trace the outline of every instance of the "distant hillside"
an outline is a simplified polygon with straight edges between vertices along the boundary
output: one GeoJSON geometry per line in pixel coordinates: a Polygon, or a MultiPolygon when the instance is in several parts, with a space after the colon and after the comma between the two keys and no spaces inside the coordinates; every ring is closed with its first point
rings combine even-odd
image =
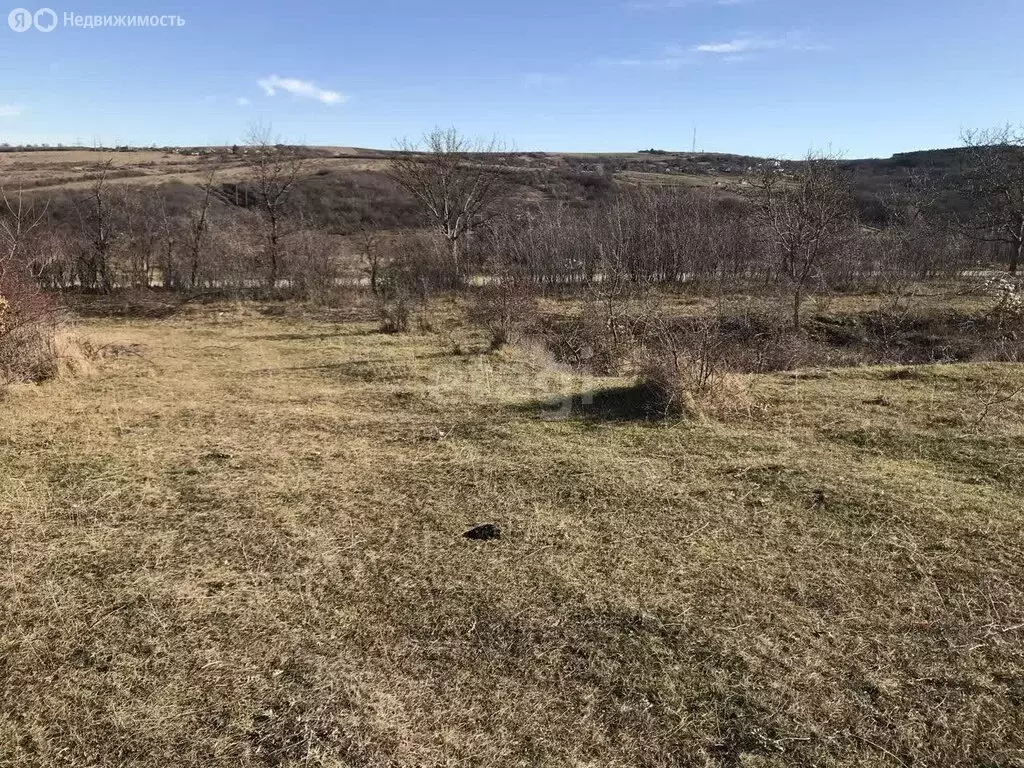
{"type": "MultiPolygon", "coordinates": [[[[522,199],[549,199],[580,204],[609,196],[617,183],[714,188],[728,195],[742,195],[756,169],[772,159],[725,153],[648,150],[631,153],[576,153],[520,152],[500,158],[518,177],[522,199]]],[[[59,190],[86,189],[103,171],[103,163],[111,161],[109,177],[125,184],[150,186],[175,182],[200,185],[214,169],[222,183],[244,184],[248,152],[246,146],[166,147],[160,149],[0,147],[0,186],[52,195],[59,190]]],[[[404,221],[409,217],[410,200],[382,176],[394,151],[333,146],[302,148],[308,157],[310,197],[313,201],[349,200],[343,220],[404,221]]],[[[890,157],[843,160],[842,167],[850,173],[861,218],[868,223],[884,223],[887,200],[925,186],[945,211],[963,207],[953,191],[963,155],[962,149],[939,149],[900,153],[890,157]]],[[[784,168],[795,168],[801,161],[780,161],[784,168]]],[[[327,204],[318,202],[310,207],[319,211],[327,204]]]]}

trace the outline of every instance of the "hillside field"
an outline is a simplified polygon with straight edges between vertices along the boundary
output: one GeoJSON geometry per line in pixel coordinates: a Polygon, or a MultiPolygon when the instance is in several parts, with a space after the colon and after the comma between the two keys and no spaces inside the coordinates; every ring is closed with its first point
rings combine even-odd
{"type": "Polygon", "coordinates": [[[631,382],[567,373],[527,346],[488,352],[484,340],[465,328],[454,300],[437,299],[430,331],[382,335],[370,310],[303,312],[288,304],[190,303],[165,317],[82,320],[74,330],[98,353],[88,372],[38,385],[13,385],[0,402],[0,760],[2,766],[977,766],[1024,766],[1024,401],[997,401],[1023,369],[1008,363],[847,368],[736,376],[730,402],[693,418],[649,421],[611,407],[631,382]],[[462,534],[482,522],[500,526],[501,539],[475,542],[462,534]]]}

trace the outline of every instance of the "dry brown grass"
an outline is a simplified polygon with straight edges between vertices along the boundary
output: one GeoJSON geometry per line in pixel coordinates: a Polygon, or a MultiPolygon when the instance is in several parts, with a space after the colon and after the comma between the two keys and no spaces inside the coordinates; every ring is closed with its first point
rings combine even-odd
{"type": "MultiPolygon", "coordinates": [[[[44,194],[63,189],[88,189],[109,160],[113,179],[119,184],[142,185],[156,185],[171,181],[180,181],[200,185],[206,182],[211,170],[217,170],[220,182],[237,181],[247,177],[244,156],[205,157],[145,150],[126,152],[110,152],[86,150],[55,151],[0,152],[0,172],[6,188],[32,190],[34,194],[44,194]]],[[[386,161],[360,157],[315,157],[307,163],[306,171],[311,174],[321,170],[341,170],[350,171],[379,170],[386,166],[386,161]]]]}
{"type": "Polygon", "coordinates": [[[13,383],[40,383],[62,377],[73,377],[89,375],[95,372],[97,360],[109,354],[109,350],[98,347],[88,338],[64,323],[60,317],[53,315],[20,326],[8,333],[0,335],[0,390],[13,383]]]}
{"type": "Polygon", "coordinates": [[[328,323],[261,316],[245,305],[161,320],[90,321],[84,330],[97,344],[136,352],[106,359],[95,376],[12,389],[0,415],[0,766],[495,765],[707,766],[1021,765],[1024,758],[1023,402],[1002,403],[979,430],[973,418],[990,392],[1023,371],[1020,366],[972,365],[747,377],[746,387],[765,407],[701,423],[662,424],[593,418],[552,420],[534,403],[569,387],[581,393],[608,383],[567,379],[534,354],[455,355],[443,320],[434,335],[379,335],[373,321],[328,323]],[[497,523],[505,533],[497,543],[469,542],[460,534],[479,521],[497,523]]]}

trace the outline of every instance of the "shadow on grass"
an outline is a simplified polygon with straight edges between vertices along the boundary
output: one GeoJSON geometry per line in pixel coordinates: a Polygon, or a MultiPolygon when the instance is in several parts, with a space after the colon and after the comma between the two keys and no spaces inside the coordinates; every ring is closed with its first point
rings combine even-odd
{"type": "Polygon", "coordinates": [[[107,318],[130,319],[166,319],[178,313],[184,303],[180,297],[172,294],[149,292],[119,292],[111,294],[68,293],[63,297],[67,307],[80,317],[96,319],[107,318]]]}
{"type": "Polygon", "coordinates": [[[318,333],[284,333],[248,336],[246,340],[253,341],[320,341],[357,335],[349,332],[339,331],[340,332],[318,333]]]}
{"type": "Polygon", "coordinates": [[[293,372],[319,372],[328,373],[355,380],[370,382],[395,379],[394,374],[381,374],[377,372],[374,366],[391,362],[386,359],[354,360],[319,364],[256,369],[253,374],[279,374],[293,372]]]}
{"type": "Polygon", "coordinates": [[[656,394],[649,385],[639,383],[632,385],[598,389],[557,399],[533,400],[518,406],[518,412],[533,415],[537,415],[546,420],[571,419],[591,423],[657,422],[663,419],[664,414],[658,403],[656,394]]]}
{"type": "Polygon", "coordinates": [[[280,298],[275,301],[267,300],[256,304],[254,308],[257,312],[265,317],[329,323],[375,322],[379,319],[375,311],[366,307],[332,307],[313,305],[300,301],[280,298]]]}

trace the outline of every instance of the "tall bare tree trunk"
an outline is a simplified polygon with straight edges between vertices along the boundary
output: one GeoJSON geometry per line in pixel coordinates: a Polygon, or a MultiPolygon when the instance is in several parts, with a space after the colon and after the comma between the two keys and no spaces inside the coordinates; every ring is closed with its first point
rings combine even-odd
{"type": "Polygon", "coordinates": [[[212,191],[215,175],[212,171],[205,185],[203,202],[197,215],[192,222],[192,234],[189,283],[192,290],[196,289],[199,281],[200,265],[204,236],[206,235],[208,224],[207,220],[210,208],[212,191]]]}
{"type": "Polygon", "coordinates": [[[1017,275],[1021,259],[1024,254],[1024,220],[1022,220],[1019,231],[1015,239],[1017,241],[1012,245],[1011,259],[1009,267],[1009,273],[1013,276],[1017,275]]]}
{"type": "Polygon", "coordinates": [[[277,222],[276,212],[273,212],[270,218],[269,249],[269,264],[268,287],[274,289],[278,280],[279,270],[279,236],[277,222]]]}
{"type": "Polygon", "coordinates": [[[449,238],[449,247],[451,256],[454,279],[456,286],[461,285],[462,279],[460,243],[458,238],[449,238]]]}

